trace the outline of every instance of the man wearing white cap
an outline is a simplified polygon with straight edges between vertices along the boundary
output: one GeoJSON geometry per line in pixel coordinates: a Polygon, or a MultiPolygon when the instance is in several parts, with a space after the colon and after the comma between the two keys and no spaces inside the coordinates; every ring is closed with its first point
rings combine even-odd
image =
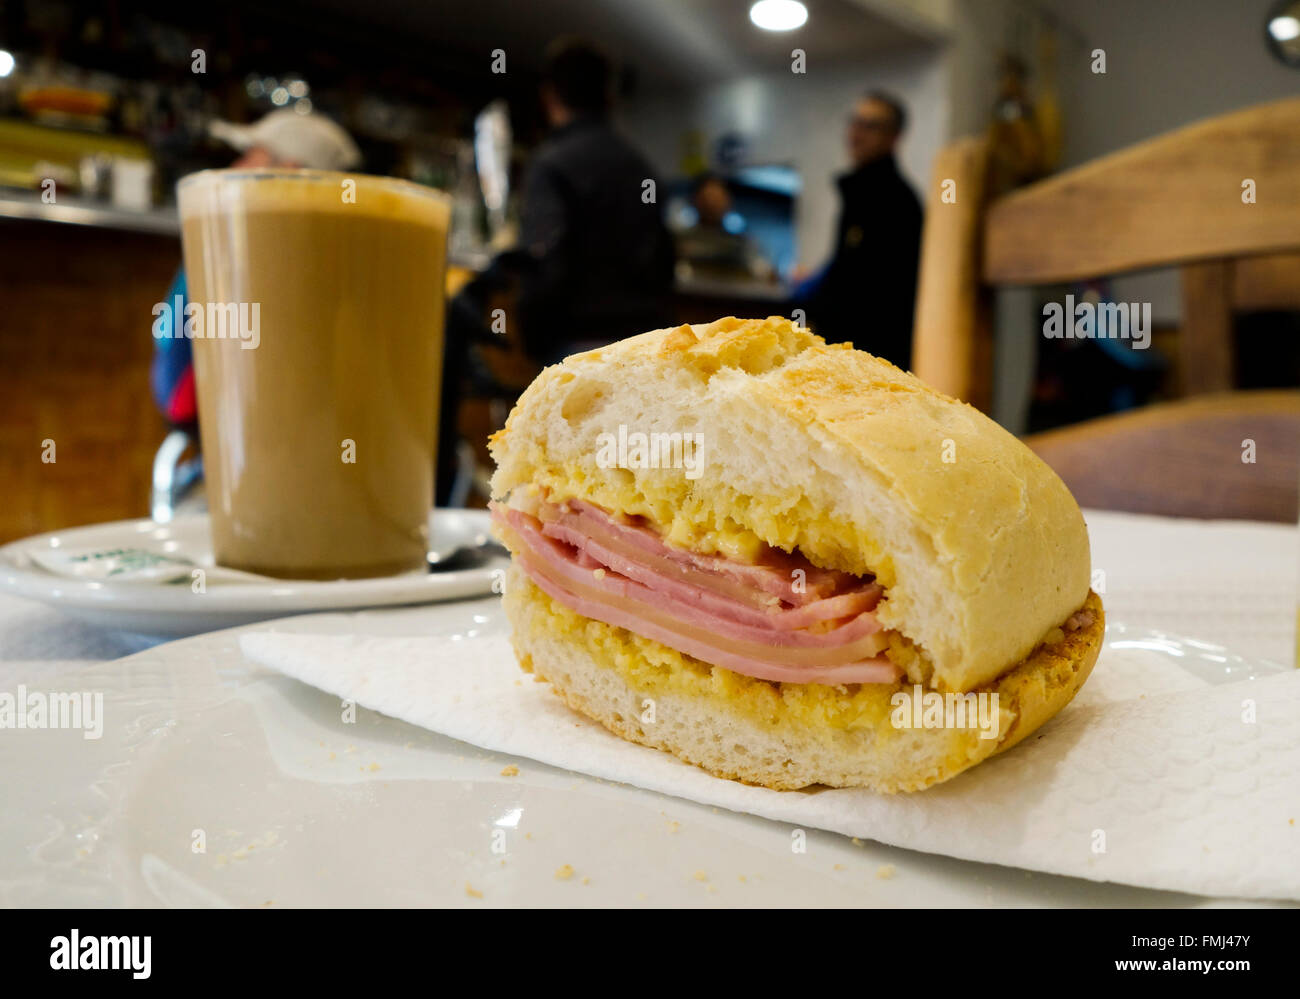
{"type": "MultiPolygon", "coordinates": [[[[268,167],[348,170],[360,165],[362,156],[354,141],[342,127],[323,115],[313,113],[304,115],[291,110],[278,110],[269,113],[254,123],[243,125],[217,120],[209,123],[209,134],[242,153],[231,168],[255,169],[268,167]]],[[[151,370],[151,387],[156,403],[164,416],[174,427],[191,428],[197,423],[197,409],[190,341],[183,336],[174,336],[175,330],[161,329],[155,332],[155,349],[151,370]]],[[[163,301],[171,303],[178,297],[187,298],[186,275],[182,267],[163,301]]],[[[184,317],[184,309],[172,312],[173,320],[184,317]]]]}
{"type": "Polygon", "coordinates": [[[214,119],[209,126],[209,135],[244,153],[232,167],[256,168],[269,166],[310,168],[328,170],[349,170],[361,164],[361,154],[348,133],[329,118],[313,113],[304,115],[290,110],[276,110],[247,126],[214,119]]]}

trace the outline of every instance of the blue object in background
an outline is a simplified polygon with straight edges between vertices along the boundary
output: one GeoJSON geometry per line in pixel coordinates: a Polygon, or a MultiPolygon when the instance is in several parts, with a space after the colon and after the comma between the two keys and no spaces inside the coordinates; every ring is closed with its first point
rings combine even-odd
{"type": "Polygon", "coordinates": [[[154,401],[162,415],[174,426],[189,427],[197,424],[197,409],[192,357],[192,343],[183,334],[185,307],[188,303],[186,274],[182,268],[177,274],[163,300],[170,311],[154,318],[154,326],[159,326],[158,334],[154,334],[154,354],[151,364],[150,383],[154,401]]]}

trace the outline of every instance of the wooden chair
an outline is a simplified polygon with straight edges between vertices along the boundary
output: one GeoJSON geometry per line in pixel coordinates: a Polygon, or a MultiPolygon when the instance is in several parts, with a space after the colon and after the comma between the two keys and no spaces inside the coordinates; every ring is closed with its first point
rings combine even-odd
{"type": "Polygon", "coordinates": [[[1024,441],[1059,473],[1082,506],[1175,516],[1257,520],[1296,523],[1300,490],[1300,391],[1269,390],[1205,395],[1109,416],[1028,437],[1024,441]]]}
{"type": "Polygon", "coordinates": [[[991,403],[992,369],[990,288],[999,285],[1053,284],[1172,265],[1182,267],[1183,311],[1180,345],[1185,395],[1225,390],[1233,387],[1231,321],[1233,309],[1300,307],[1300,97],[1248,108],[1190,125],[999,197],[989,191],[990,151],[987,138],[962,139],[942,150],[934,165],[933,193],[926,214],[914,333],[914,371],[931,385],[987,411],[991,403]],[[1243,202],[1246,181],[1253,182],[1255,203],[1243,202]],[[940,198],[947,180],[955,202],[940,198]]]}

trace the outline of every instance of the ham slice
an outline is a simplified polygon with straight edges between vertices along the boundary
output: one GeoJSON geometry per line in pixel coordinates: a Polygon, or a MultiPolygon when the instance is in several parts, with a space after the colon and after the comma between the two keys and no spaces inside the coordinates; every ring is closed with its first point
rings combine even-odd
{"type": "Polygon", "coordinates": [[[566,525],[599,539],[632,556],[647,559],[668,571],[674,566],[681,572],[700,571],[696,578],[704,584],[742,599],[777,597],[781,600],[798,605],[819,599],[839,589],[846,589],[860,581],[850,574],[816,568],[802,558],[770,547],[759,563],[745,563],[715,555],[701,554],[667,546],[657,532],[626,517],[616,517],[591,504],[569,499],[560,505],[538,504],[537,516],[548,523],[566,525]],[[797,590],[793,585],[796,569],[803,572],[802,584],[797,590]]]}
{"type": "Polygon", "coordinates": [[[812,566],[801,557],[772,549],[753,564],[671,548],[651,527],[631,518],[614,516],[593,505],[570,500],[564,504],[532,503],[527,511],[493,504],[492,517],[528,577],[558,602],[584,616],[633,631],[703,661],[760,679],[781,682],[834,684],[895,682],[902,672],[881,653],[888,643],[873,612],[883,592],[875,581],[812,566]]]}

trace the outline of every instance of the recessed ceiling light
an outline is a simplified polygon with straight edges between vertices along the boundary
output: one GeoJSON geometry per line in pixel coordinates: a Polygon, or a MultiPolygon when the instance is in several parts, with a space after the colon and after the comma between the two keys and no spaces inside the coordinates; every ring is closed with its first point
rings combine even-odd
{"type": "Polygon", "coordinates": [[[1300,19],[1289,15],[1274,17],[1269,23],[1268,29],[1273,38],[1280,42],[1290,41],[1300,36],[1300,19]]]}
{"type": "Polygon", "coordinates": [[[770,31],[787,31],[799,28],[807,21],[808,13],[806,6],[797,0],[758,0],[751,6],[749,15],[751,22],[759,28],[770,31]]]}

